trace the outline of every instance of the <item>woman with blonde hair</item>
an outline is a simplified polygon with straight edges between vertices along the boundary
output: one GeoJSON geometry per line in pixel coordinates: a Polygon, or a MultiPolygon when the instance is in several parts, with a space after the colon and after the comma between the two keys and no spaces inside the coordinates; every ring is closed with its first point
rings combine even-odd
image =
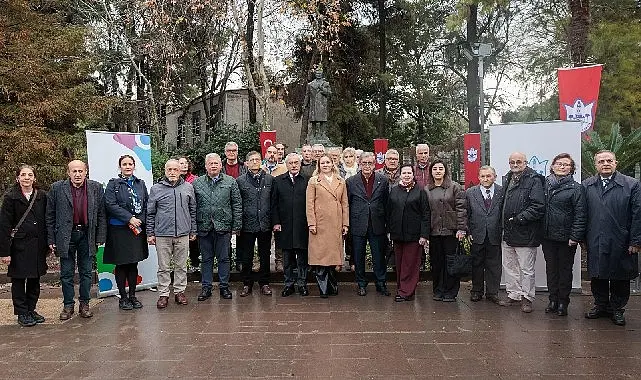
{"type": "Polygon", "coordinates": [[[335,271],[341,269],[343,264],[343,237],[348,231],[349,221],[348,200],[345,180],[340,176],[337,168],[328,154],[322,154],[317,161],[317,167],[309,181],[306,194],[307,217],[309,232],[308,262],[314,269],[321,297],[326,298],[330,295],[338,294],[337,282],[335,276],[335,271]]]}

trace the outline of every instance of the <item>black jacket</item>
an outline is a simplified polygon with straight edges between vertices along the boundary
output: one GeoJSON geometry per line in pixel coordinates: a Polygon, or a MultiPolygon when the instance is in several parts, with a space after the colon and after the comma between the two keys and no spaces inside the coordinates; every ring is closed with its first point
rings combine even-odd
{"type": "Polygon", "coordinates": [[[633,280],[638,274],[638,254],[629,254],[628,249],[630,245],[641,246],[641,190],[639,181],[616,171],[613,177],[606,189],[603,189],[602,182],[598,175],[586,179],[583,183],[585,190],[587,206],[588,223],[586,233],[588,272],[591,278],[595,278],[615,280],[633,280]]]}
{"type": "Polygon", "coordinates": [[[544,239],[562,242],[566,242],[570,239],[577,242],[584,240],[587,218],[586,205],[584,191],[583,187],[570,176],[566,176],[553,185],[546,180],[545,197],[544,239]]]}
{"type": "Polygon", "coordinates": [[[306,210],[306,191],[309,178],[307,176],[300,174],[296,176],[295,185],[291,182],[289,171],[274,178],[271,197],[271,203],[272,225],[281,224],[281,232],[275,234],[276,244],[278,248],[289,250],[294,249],[302,249],[307,250],[309,234],[306,210]]]}
{"type": "Polygon", "coordinates": [[[273,182],[273,177],[260,169],[257,179],[251,172],[245,173],[236,179],[241,196],[243,209],[242,216],[242,231],[254,233],[271,231],[272,227],[271,220],[271,194],[273,182]]]}
{"type": "Polygon", "coordinates": [[[396,186],[392,187],[390,191],[388,205],[387,209],[388,213],[388,229],[390,233],[390,237],[393,241],[408,242],[418,242],[421,237],[429,240],[430,234],[430,207],[427,193],[416,184],[408,193],[404,187],[396,186]]]}
{"type": "Polygon", "coordinates": [[[29,202],[22,193],[20,187],[15,185],[6,192],[0,211],[0,257],[11,256],[11,262],[9,266],[7,276],[17,278],[36,278],[45,274],[47,269],[46,257],[48,252],[46,216],[47,200],[45,191],[38,190],[35,202],[32,208],[15,235],[10,246],[10,232],[17,224],[29,206],[29,202]]]}
{"type": "Polygon", "coordinates": [[[503,191],[504,197],[502,211],[503,232],[504,231],[503,239],[509,246],[516,247],[536,247],[541,244],[542,232],[542,222],[545,210],[545,201],[544,188],[545,178],[527,166],[517,183],[513,187],[509,185],[513,177],[512,171],[503,177],[503,191]]]}
{"type": "Polygon", "coordinates": [[[135,191],[141,204],[141,208],[140,212],[136,212],[133,202],[133,197],[131,196],[129,187],[125,179],[119,177],[110,179],[105,190],[104,197],[105,207],[108,223],[111,218],[118,219],[126,225],[133,215],[145,224],[148,199],[148,191],[144,181],[136,177],[133,183],[133,191],[135,191]]]}
{"type": "Polygon", "coordinates": [[[370,222],[373,235],[382,235],[386,233],[386,209],[389,195],[387,183],[387,179],[381,173],[372,173],[370,180],[375,182],[373,184],[372,196],[368,199],[362,177],[360,170],[357,174],[347,179],[346,182],[348,195],[350,223],[351,233],[356,236],[366,236],[370,222]]]}

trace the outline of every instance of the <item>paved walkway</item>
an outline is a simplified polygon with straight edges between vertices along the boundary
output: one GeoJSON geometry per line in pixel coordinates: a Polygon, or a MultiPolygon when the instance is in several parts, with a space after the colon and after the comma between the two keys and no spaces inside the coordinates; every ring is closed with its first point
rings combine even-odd
{"type": "MultiPolygon", "coordinates": [[[[94,307],[94,317],[87,320],[76,317],[63,323],[55,320],[32,328],[22,328],[14,324],[0,327],[0,378],[70,379],[75,378],[126,379],[173,378],[221,378],[274,377],[279,378],[428,378],[452,376],[488,379],[569,378],[592,378],[596,379],[639,378],[641,373],[641,297],[632,297],[627,314],[628,326],[618,328],[607,319],[585,320],[582,313],[590,306],[591,296],[573,295],[568,318],[545,315],[546,293],[539,294],[532,314],[521,313],[518,308],[502,308],[485,301],[471,303],[465,285],[457,303],[434,302],[431,298],[431,284],[421,284],[413,302],[395,303],[392,297],[378,296],[373,290],[365,297],[357,297],[352,284],[341,284],[341,295],[322,300],[314,288],[309,297],[279,297],[281,287],[275,286],[272,298],[257,294],[241,299],[235,289],[233,301],[220,300],[216,293],[209,301],[197,303],[197,283],[188,287],[189,306],[179,306],[172,302],[166,310],[155,309],[156,293],[146,290],[138,294],[146,308],[127,312],[118,310],[116,297],[108,298],[94,307]]],[[[58,297],[59,293],[50,290],[43,293],[44,298],[58,297]]]]}

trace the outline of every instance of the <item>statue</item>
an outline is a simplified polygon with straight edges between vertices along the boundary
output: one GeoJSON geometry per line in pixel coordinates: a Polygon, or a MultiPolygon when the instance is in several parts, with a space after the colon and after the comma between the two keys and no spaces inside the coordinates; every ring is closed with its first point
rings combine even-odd
{"type": "Polygon", "coordinates": [[[315,78],[307,84],[304,104],[309,110],[309,122],[311,125],[311,133],[308,134],[310,142],[330,142],[326,134],[327,130],[328,112],[328,98],[331,93],[331,89],[329,84],[323,77],[322,71],[318,70],[315,73],[315,78]]]}

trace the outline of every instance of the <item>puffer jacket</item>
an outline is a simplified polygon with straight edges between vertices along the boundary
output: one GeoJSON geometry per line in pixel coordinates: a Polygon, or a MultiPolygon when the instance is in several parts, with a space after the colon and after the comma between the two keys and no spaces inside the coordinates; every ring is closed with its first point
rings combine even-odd
{"type": "Polygon", "coordinates": [[[585,233],[587,225],[587,208],[584,190],[582,185],[577,182],[570,175],[562,178],[556,183],[552,184],[550,180],[546,181],[545,198],[546,200],[544,238],[550,240],[564,242],[571,240],[579,242],[584,240],[585,233]]]}
{"type": "Polygon", "coordinates": [[[531,168],[527,167],[521,175],[517,183],[511,186],[510,183],[514,177],[512,171],[503,177],[503,185],[504,195],[502,209],[503,215],[502,219],[503,223],[503,239],[509,246],[516,247],[536,247],[541,244],[542,232],[542,225],[545,209],[545,201],[544,188],[545,178],[531,168]]]}
{"type": "Polygon", "coordinates": [[[243,212],[242,213],[242,230],[246,232],[254,233],[270,231],[272,227],[271,222],[271,193],[273,181],[273,177],[261,170],[256,179],[251,172],[247,172],[236,179],[242,199],[243,212]]]}
{"type": "Polygon", "coordinates": [[[218,181],[214,182],[207,174],[196,179],[193,184],[196,196],[197,208],[197,213],[196,217],[199,233],[205,233],[214,230],[218,232],[225,232],[240,231],[242,226],[242,200],[236,179],[226,174],[220,173],[218,181]]]}
{"type": "Polygon", "coordinates": [[[430,205],[431,217],[431,235],[436,236],[447,236],[454,235],[458,230],[467,231],[467,213],[465,192],[460,184],[453,181],[446,176],[441,186],[437,186],[432,182],[428,182],[426,188],[428,195],[430,205]]]}

